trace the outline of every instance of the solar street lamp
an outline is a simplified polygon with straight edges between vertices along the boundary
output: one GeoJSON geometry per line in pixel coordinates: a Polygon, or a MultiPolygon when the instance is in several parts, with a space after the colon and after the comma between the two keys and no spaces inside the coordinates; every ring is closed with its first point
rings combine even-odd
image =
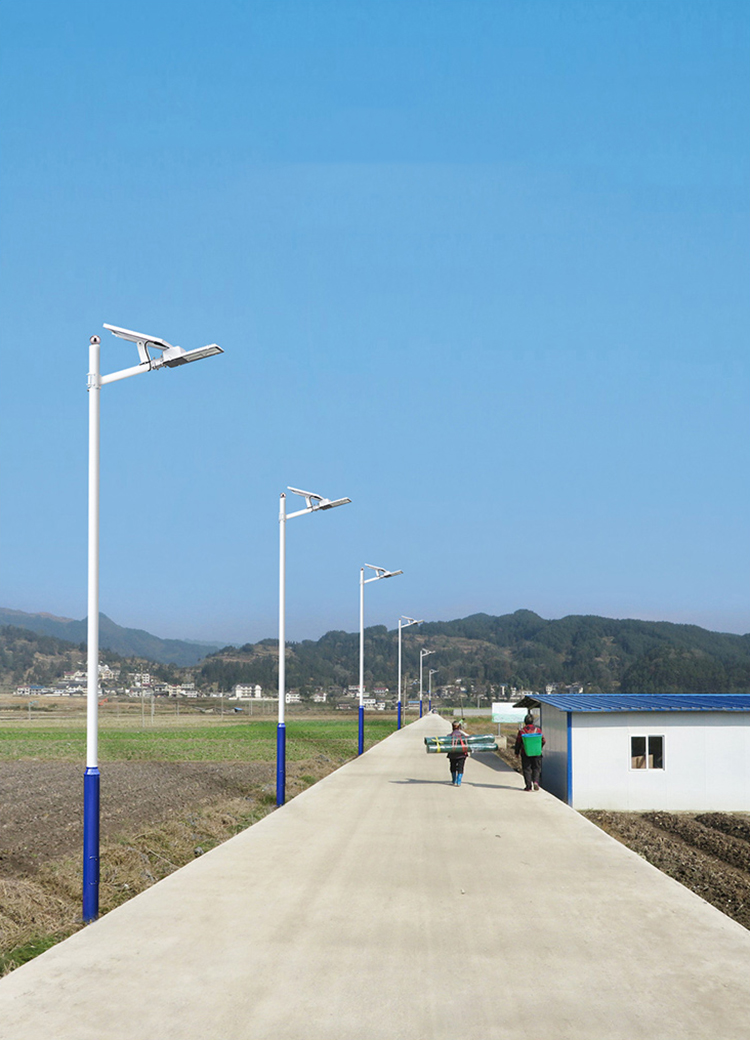
{"type": "Polygon", "coordinates": [[[364,585],[385,578],[389,578],[402,574],[403,570],[389,571],[383,568],[368,564],[360,569],[360,635],[359,658],[359,712],[358,741],[358,756],[364,752],[364,585]],[[375,571],[375,575],[365,580],[365,567],[375,571]]]}
{"type": "Polygon", "coordinates": [[[428,682],[428,712],[432,710],[431,696],[432,692],[432,676],[437,673],[440,669],[429,669],[428,682]]]}
{"type": "Polygon", "coordinates": [[[280,498],[279,525],[280,535],[279,572],[279,664],[278,687],[279,698],[277,736],[277,806],[285,804],[285,764],[286,760],[285,689],[285,587],[286,565],[286,520],[318,511],[334,508],[352,502],[349,498],[330,500],[319,495],[294,488],[288,487],[289,491],[304,498],[306,503],[305,508],[289,514],[286,513],[286,493],[281,493],[280,498]]]}
{"type": "Polygon", "coordinates": [[[425,657],[435,652],[434,650],[429,650],[422,648],[420,651],[420,667],[419,690],[419,717],[423,718],[423,662],[425,657]]]}
{"type": "Polygon", "coordinates": [[[411,626],[423,623],[423,621],[401,616],[398,622],[398,696],[397,719],[397,729],[400,729],[402,725],[402,628],[406,628],[411,626]]]}
{"type": "Polygon", "coordinates": [[[96,919],[99,911],[99,889],[100,775],[98,767],[99,623],[99,510],[100,486],[100,390],[103,385],[163,367],[173,367],[222,353],[222,348],[214,344],[188,352],[161,339],[120,327],[104,324],[113,334],[136,344],[140,361],[136,366],[102,376],[100,369],[101,340],[97,335],[90,338],[87,387],[89,396],[88,509],[88,607],[87,630],[87,749],[84,779],[83,894],[83,920],[87,923],[96,919]],[[160,352],[152,358],[151,351],[160,352]]]}

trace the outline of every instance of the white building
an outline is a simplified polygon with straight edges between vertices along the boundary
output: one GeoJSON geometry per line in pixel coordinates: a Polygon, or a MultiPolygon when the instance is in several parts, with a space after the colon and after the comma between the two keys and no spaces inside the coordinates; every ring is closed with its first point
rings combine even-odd
{"type": "Polygon", "coordinates": [[[262,696],[262,689],[259,684],[236,684],[233,688],[231,696],[230,694],[231,699],[260,699],[262,696]]]}
{"type": "Polygon", "coordinates": [[[542,787],[576,809],[599,809],[615,811],[680,810],[705,811],[748,811],[750,807],[750,694],[686,695],[606,695],[534,694],[517,703],[523,707],[541,707],[541,724],[546,740],[543,756],[542,787]]]}

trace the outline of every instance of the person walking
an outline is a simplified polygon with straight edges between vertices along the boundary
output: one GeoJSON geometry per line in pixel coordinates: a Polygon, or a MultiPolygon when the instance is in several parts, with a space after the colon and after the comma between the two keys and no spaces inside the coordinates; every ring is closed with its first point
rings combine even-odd
{"type": "Polygon", "coordinates": [[[449,738],[451,742],[451,749],[448,753],[452,784],[456,786],[461,785],[466,759],[469,752],[468,743],[466,739],[468,735],[461,727],[461,720],[454,720],[452,724],[452,729],[449,738]]]}
{"type": "Polygon", "coordinates": [[[525,791],[539,791],[542,761],[542,748],[546,742],[540,727],[536,725],[533,714],[529,712],[525,717],[523,726],[518,732],[514,748],[516,756],[520,754],[523,774],[525,783],[525,791]]]}

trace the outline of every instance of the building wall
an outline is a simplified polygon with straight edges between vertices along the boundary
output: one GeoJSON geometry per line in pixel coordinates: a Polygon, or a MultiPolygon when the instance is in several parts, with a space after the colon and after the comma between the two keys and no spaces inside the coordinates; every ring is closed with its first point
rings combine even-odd
{"type": "Polygon", "coordinates": [[[540,724],[546,741],[543,752],[542,779],[541,787],[564,801],[568,801],[568,738],[567,713],[542,703],[540,724]]]}
{"type": "MultiPolygon", "coordinates": [[[[750,811],[750,714],[722,712],[676,712],[668,713],[572,713],[573,779],[572,805],[577,809],[644,810],[750,811]],[[630,737],[659,735],[664,737],[664,769],[631,769],[630,737]]],[[[546,725],[545,734],[549,743],[551,727],[546,725]]],[[[552,790],[545,781],[545,789],[552,790]]]]}

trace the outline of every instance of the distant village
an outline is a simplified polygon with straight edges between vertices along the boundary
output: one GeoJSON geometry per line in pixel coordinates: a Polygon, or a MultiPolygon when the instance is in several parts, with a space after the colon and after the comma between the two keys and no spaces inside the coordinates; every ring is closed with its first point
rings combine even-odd
{"type": "MultiPolygon", "coordinates": [[[[174,684],[160,680],[147,671],[127,674],[127,683],[120,683],[120,669],[99,664],[100,695],[105,696],[186,698],[191,699],[212,698],[251,703],[278,702],[278,693],[274,690],[264,691],[260,684],[236,684],[229,692],[199,689],[193,681],[174,684]]],[[[87,691],[87,675],[84,669],[67,672],[49,685],[20,685],[14,691],[15,695],[29,698],[34,696],[63,697],[85,696],[87,691]]],[[[359,685],[350,685],[345,688],[316,689],[305,699],[299,691],[290,690],[285,693],[286,704],[301,704],[304,700],[321,705],[334,699],[337,708],[347,709],[359,698],[359,685]]],[[[364,708],[385,711],[395,696],[386,685],[376,685],[369,691],[365,690],[364,708]]],[[[434,699],[455,699],[456,695],[471,695],[471,689],[460,685],[460,681],[434,690],[432,694],[434,699]]],[[[492,694],[493,699],[508,701],[531,695],[534,691],[501,685],[492,694]]],[[[584,688],[582,684],[546,684],[545,694],[562,693],[581,694],[584,688]]],[[[410,680],[405,698],[409,703],[419,703],[415,698],[415,680],[410,680]]]]}
{"type": "MultiPolygon", "coordinates": [[[[211,698],[253,703],[278,702],[278,691],[264,691],[260,684],[236,684],[229,692],[201,689],[193,682],[174,684],[162,681],[146,671],[129,674],[127,684],[119,684],[120,670],[104,664],[99,664],[100,696],[106,696],[186,698],[190,699],[211,698]]],[[[23,697],[37,696],[60,697],[86,696],[87,690],[87,676],[84,669],[64,673],[63,677],[49,685],[22,685],[15,688],[14,694],[23,697]]],[[[359,697],[359,687],[355,685],[342,689],[334,686],[328,690],[317,689],[307,699],[314,704],[326,704],[331,698],[354,702],[359,697]]],[[[389,687],[377,685],[364,697],[364,707],[373,710],[386,710],[389,687]]],[[[288,690],[285,696],[286,704],[299,704],[304,701],[300,691],[288,690]]]]}

